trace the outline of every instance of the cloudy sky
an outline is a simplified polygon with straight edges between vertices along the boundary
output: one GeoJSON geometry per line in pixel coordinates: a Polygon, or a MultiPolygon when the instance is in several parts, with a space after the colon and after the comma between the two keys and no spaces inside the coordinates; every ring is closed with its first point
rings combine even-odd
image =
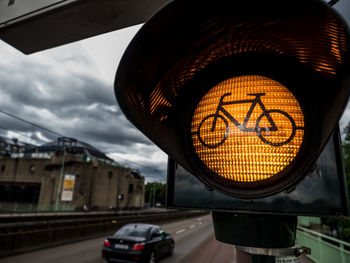
{"type": "MultiPolygon", "coordinates": [[[[114,75],[120,59],[129,42],[141,26],[138,25],[67,45],[30,55],[25,55],[0,40],[0,135],[17,138],[22,141],[39,145],[56,139],[57,135],[51,134],[29,124],[15,119],[2,112],[6,112],[59,133],[88,143],[99,149],[119,163],[141,171],[148,181],[165,181],[167,157],[164,153],[125,119],[116,102],[113,87],[114,75]]],[[[334,7],[350,22],[350,1],[341,0],[334,7]]],[[[350,105],[339,122],[343,128],[350,119],[350,105]]]]}
{"type": "Polygon", "coordinates": [[[139,25],[93,38],[30,55],[25,55],[0,40],[0,136],[17,137],[19,140],[35,144],[41,144],[56,139],[57,135],[49,133],[1,113],[3,111],[52,130],[60,134],[86,142],[106,153],[117,162],[139,170],[147,177],[148,181],[165,181],[167,156],[161,151],[148,139],[130,124],[121,112],[116,102],[113,86],[114,76],[119,60],[131,39],[140,27],[139,25]]]}

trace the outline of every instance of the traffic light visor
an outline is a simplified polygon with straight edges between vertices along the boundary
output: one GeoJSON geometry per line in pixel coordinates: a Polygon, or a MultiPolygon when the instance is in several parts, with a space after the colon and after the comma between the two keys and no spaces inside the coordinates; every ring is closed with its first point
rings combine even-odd
{"type": "Polygon", "coordinates": [[[191,173],[195,175],[208,186],[227,194],[239,197],[256,198],[270,195],[295,186],[313,166],[337,124],[341,114],[346,105],[350,91],[350,37],[347,25],[330,6],[319,0],[273,0],[227,1],[173,0],[147,21],[130,43],[119,65],[115,81],[115,90],[118,103],[128,119],[158,146],[191,173]]]}

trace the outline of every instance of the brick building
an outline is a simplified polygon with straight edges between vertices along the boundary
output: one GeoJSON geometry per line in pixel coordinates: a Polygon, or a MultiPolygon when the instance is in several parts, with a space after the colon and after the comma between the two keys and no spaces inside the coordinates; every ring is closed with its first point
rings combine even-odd
{"type": "Polygon", "coordinates": [[[37,147],[0,137],[0,210],[10,210],[14,207],[31,207],[35,210],[54,210],[58,207],[73,210],[79,210],[85,208],[101,210],[110,209],[122,209],[141,208],[144,204],[144,177],[129,168],[118,165],[100,151],[90,145],[71,138],[62,137],[56,141],[37,147]]]}

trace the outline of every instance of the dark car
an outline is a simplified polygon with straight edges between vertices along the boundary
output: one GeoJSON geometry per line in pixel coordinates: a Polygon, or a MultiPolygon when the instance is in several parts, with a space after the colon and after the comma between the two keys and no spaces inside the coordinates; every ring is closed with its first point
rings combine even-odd
{"type": "Polygon", "coordinates": [[[109,262],[121,262],[125,263],[130,262],[155,262],[159,259],[167,255],[172,255],[175,244],[173,238],[162,230],[159,226],[150,224],[141,224],[128,224],[119,229],[113,236],[107,237],[102,248],[102,257],[109,262]]]}

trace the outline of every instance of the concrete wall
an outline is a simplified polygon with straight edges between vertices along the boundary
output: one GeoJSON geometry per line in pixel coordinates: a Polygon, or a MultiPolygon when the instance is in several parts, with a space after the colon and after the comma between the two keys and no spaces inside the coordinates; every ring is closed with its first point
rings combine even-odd
{"type": "Polygon", "coordinates": [[[5,158],[7,159],[0,158],[0,181],[13,182],[41,182],[41,177],[47,175],[47,173],[44,169],[46,163],[41,159],[32,159],[28,160],[22,159],[13,159],[5,158]]]}
{"type": "MultiPolygon", "coordinates": [[[[144,181],[144,177],[133,175],[132,171],[128,168],[112,165],[95,160],[91,162],[86,162],[77,156],[66,154],[64,161],[64,165],[63,174],[71,174],[75,175],[75,182],[72,201],[60,201],[60,205],[72,205],[79,209],[85,205],[92,209],[125,208],[139,208],[144,206],[144,193],[143,189],[144,181]],[[123,196],[123,200],[118,200],[119,195],[123,196]],[[130,189],[129,185],[133,185],[130,189]]],[[[18,158],[6,158],[0,157],[0,182],[38,183],[41,184],[38,206],[45,207],[55,206],[62,166],[63,156],[55,156],[50,159],[18,158]]]]}

